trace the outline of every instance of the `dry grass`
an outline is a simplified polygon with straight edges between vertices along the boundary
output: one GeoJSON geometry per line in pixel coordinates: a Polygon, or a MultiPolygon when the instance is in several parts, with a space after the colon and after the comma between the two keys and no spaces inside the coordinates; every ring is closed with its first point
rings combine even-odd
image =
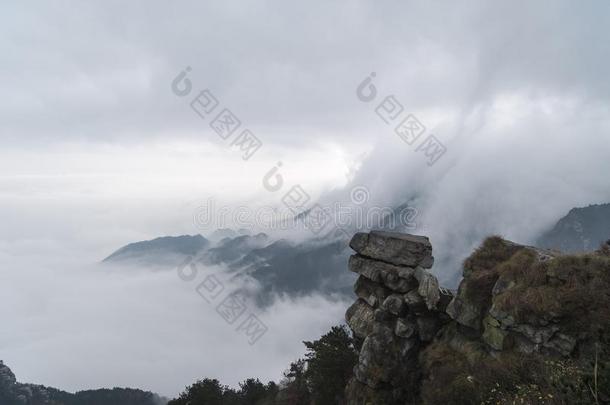
{"type": "Polygon", "coordinates": [[[502,237],[495,235],[486,238],[481,246],[475,250],[473,254],[465,260],[463,265],[465,275],[468,274],[482,271],[486,272],[493,271],[497,265],[502,263],[509,259],[518,251],[524,248],[521,246],[507,243],[502,237]]]}
{"type": "Polygon", "coordinates": [[[464,275],[468,281],[462,292],[466,300],[483,311],[491,305],[492,290],[499,276],[499,267],[518,252],[524,247],[508,243],[499,236],[491,236],[486,239],[480,247],[476,249],[472,255],[464,261],[464,275]]]}
{"type": "Polygon", "coordinates": [[[555,359],[537,354],[525,355],[511,351],[502,353],[495,357],[480,354],[476,346],[465,343],[449,346],[450,338],[434,342],[423,351],[420,358],[424,379],[421,390],[422,402],[427,404],[581,404],[610,403],[610,244],[603,245],[597,253],[560,256],[540,262],[537,253],[530,249],[507,242],[496,235],[487,239],[463,264],[467,285],[461,292],[468,301],[483,308],[491,306],[492,290],[496,284],[500,289],[493,299],[493,305],[513,316],[518,323],[556,322],[564,333],[579,337],[581,343],[573,359],[555,359]]]}
{"type": "Polygon", "coordinates": [[[514,353],[506,353],[497,358],[488,357],[475,362],[468,362],[468,355],[451,349],[440,341],[429,346],[422,355],[422,361],[425,379],[422,386],[421,396],[423,405],[442,404],[553,404],[595,404],[595,398],[590,388],[593,381],[593,369],[587,370],[569,360],[550,360],[537,355],[526,355],[514,353]]]}
{"type": "Polygon", "coordinates": [[[505,282],[514,281],[514,286],[497,296],[494,300],[495,305],[514,316],[518,321],[527,322],[536,319],[547,319],[551,317],[560,321],[563,330],[567,332],[580,332],[587,331],[594,333],[601,331],[610,332],[610,257],[600,254],[561,256],[545,262],[536,262],[532,252],[521,251],[499,267],[500,278],[505,282]]]}

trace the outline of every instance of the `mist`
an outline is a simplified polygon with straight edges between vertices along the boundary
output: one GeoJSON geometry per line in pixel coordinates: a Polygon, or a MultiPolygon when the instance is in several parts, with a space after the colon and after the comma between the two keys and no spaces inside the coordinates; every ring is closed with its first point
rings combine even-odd
{"type": "MultiPolygon", "coordinates": [[[[252,376],[263,381],[279,381],[284,370],[305,351],[302,341],[316,339],[334,325],[341,323],[347,302],[314,295],[295,299],[278,297],[273,305],[263,310],[248,302],[248,313],[254,313],[266,326],[266,332],[251,345],[246,333],[237,330],[240,321],[231,325],[215,310],[219,302],[208,302],[197,293],[196,286],[212,273],[223,280],[226,292],[243,287],[227,278],[222,268],[202,268],[196,279],[188,282],[182,280],[174,268],[158,269],[101,265],[84,261],[79,256],[65,260],[46,260],[44,256],[30,253],[26,256],[1,255],[0,293],[5,303],[0,309],[3,333],[0,339],[0,356],[13,369],[19,380],[58,387],[70,391],[106,387],[138,387],[172,398],[194,381],[204,377],[217,378],[224,383],[234,385],[252,376]]],[[[72,256],[74,252],[64,251],[66,257],[72,256]]]]}
{"type": "MultiPolygon", "coordinates": [[[[494,234],[528,245],[572,208],[610,201],[610,82],[607,77],[610,67],[610,3],[599,0],[579,4],[569,1],[468,1],[457,4],[391,0],[287,3],[279,0],[230,2],[81,2],[66,0],[51,5],[41,2],[0,5],[0,88],[0,224],[0,356],[22,380],[70,390],[129,385],[172,397],[198,378],[215,377],[231,386],[248,377],[279,381],[283,370],[305,350],[301,341],[315,339],[342,320],[349,303],[315,294],[299,298],[279,297],[268,309],[254,308],[268,327],[266,335],[253,346],[194,291],[199,281],[184,282],[173,269],[109,268],[98,263],[124,244],[168,235],[209,234],[219,227],[242,227],[299,242],[316,237],[304,229],[277,230],[254,224],[225,223],[218,216],[204,226],[197,220],[201,207],[211,200],[234,213],[241,207],[287,213],[281,199],[292,186],[300,185],[314,202],[330,207],[337,202],[355,205],[349,195],[356,186],[367,193],[359,208],[412,206],[418,211],[412,233],[429,236],[436,261],[432,270],[444,286],[454,288],[462,275],[461,263],[485,237],[494,234]],[[210,126],[213,116],[201,117],[191,107],[192,98],[206,88],[228,109],[262,142],[256,154],[246,159],[210,126]],[[433,134],[445,151],[435,162],[396,133],[396,125],[410,113],[426,127],[421,140],[433,134]],[[401,105],[401,115],[387,123],[376,111],[389,95],[401,105]],[[186,69],[193,92],[183,98],[172,91],[172,82],[186,69]],[[262,179],[276,167],[283,185],[269,192],[262,179]],[[360,97],[357,90],[368,77],[376,95],[371,100],[360,97]]],[[[224,268],[209,268],[204,271],[224,275],[224,268]]],[[[345,228],[348,233],[367,229],[345,228]]]]}

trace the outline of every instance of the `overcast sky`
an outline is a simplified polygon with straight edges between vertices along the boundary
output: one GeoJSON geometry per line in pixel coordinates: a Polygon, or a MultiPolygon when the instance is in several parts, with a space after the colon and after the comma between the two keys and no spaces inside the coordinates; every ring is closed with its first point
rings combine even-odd
{"type": "MultiPolygon", "coordinates": [[[[0,5],[0,195],[0,257],[4,272],[1,296],[15,296],[15,284],[27,282],[22,264],[45,263],[44,274],[82,270],[126,243],[162,235],[197,233],[192,212],[209,197],[228,204],[275,204],[280,197],[263,189],[261,179],[280,160],[287,184],[301,184],[315,198],[328,203],[344,195],[351,186],[365,186],[370,192],[370,204],[393,207],[409,200],[419,209],[418,231],[431,237],[439,265],[435,270],[443,280],[456,282],[460,261],[487,234],[498,233],[520,242],[530,242],[572,207],[610,201],[610,27],[609,1],[468,1],[464,2],[358,1],[212,1],[93,1],[17,2],[0,5]],[[212,117],[200,118],[188,104],[203,88],[208,90],[264,143],[247,162],[209,127],[212,117]],[[448,151],[432,166],[374,113],[378,104],[390,94],[418,118],[448,151]],[[357,97],[356,88],[373,72],[377,99],[367,103],[357,97]],[[190,96],[180,97],[172,92],[172,80],[189,66],[190,96]],[[64,260],[78,250],[78,259],[64,260]]],[[[162,377],[100,379],[100,373],[75,381],[74,363],[67,362],[56,380],[53,371],[35,364],[40,354],[58,347],[19,339],[33,330],[51,334],[68,332],[33,327],[40,314],[30,307],[8,322],[13,335],[0,341],[0,358],[12,359],[23,377],[76,389],[99,384],[136,384],[172,394],[181,388],[176,380],[164,385],[162,377]]],[[[47,278],[33,276],[17,302],[29,302],[27,294],[41,294],[47,278]]],[[[292,354],[287,348],[278,358],[276,370],[265,370],[264,376],[278,375],[277,367],[292,354]]],[[[310,320],[321,333],[335,318],[310,320]]],[[[73,276],[52,294],[75,286],[73,276]]],[[[226,372],[222,376],[234,382],[243,374],[226,372]]],[[[116,280],[96,281],[111,290],[116,280]]],[[[187,328],[188,323],[167,321],[175,328],[187,328]]],[[[69,300],[53,306],[57,310],[72,306],[69,300]]],[[[206,371],[213,370],[224,358],[217,358],[206,371]]],[[[180,377],[195,377],[191,368],[180,377]]],[[[294,341],[313,337],[302,333],[294,341]]],[[[90,308],[104,307],[90,301],[90,308]]]]}

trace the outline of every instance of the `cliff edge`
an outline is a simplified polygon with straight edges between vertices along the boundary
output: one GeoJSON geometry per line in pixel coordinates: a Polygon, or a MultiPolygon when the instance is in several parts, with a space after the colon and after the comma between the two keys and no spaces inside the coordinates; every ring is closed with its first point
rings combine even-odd
{"type": "Polygon", "coordinates": [[[345,393],[349,404],[529,404],[608,403],[610,399],[610,246],[605,246],[595,253],[569,256],[513,243],[498,237],[490,237],[464,263],[464,277],[456,293],[443,289],[429,269],[433,266],[432,247],[427,237],[374,231],[355,235],[349,246],[357,253],[350,257],[349,269],[359,275],[354,290],[358,298],[346,312],[346,320],[358,341],[359,359],[345,393]]]}

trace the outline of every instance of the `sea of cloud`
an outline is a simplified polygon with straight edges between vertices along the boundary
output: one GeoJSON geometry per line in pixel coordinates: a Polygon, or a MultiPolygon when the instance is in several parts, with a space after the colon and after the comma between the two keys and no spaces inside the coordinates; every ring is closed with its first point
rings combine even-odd
{"type": "Polygon", "coordinates": [[[136,387],[172,397],[194,381],[206,377],[217,378],[223,383],[233,385],[249,377],[278,381],[289,364],[305,353],[302,341],[316,339],[336,324],[341,323],[348,303],[315,295],[294,299],[279,296],[272,306],[262,309],[248,302],[247,314],[254,313],[266,327],[266,332],[252,345],[245,332],[237,330],[245,315],[230,325],[217,311],[218,301],[207,302],[195,289],[208,275],[214,274],[223,280],[226,293],[241,286],[223,277],[224,268],[204,268],[193,281],[183,281],[174,268],[158,269],[114,266],[110,267],[94,263],[81,252],[65,249],[51,242],[31,241],[12,246],[11,253],[0,249],[0,316],[2,333],[0,337],[0,356],[13,370],[20,381],[38,383],[71,391],[104,387],[136,387]]]}

